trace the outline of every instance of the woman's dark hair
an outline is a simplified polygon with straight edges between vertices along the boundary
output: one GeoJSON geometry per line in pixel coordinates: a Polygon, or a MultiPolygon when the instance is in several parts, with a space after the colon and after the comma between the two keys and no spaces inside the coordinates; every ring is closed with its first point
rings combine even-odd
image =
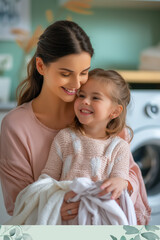
{"type": "Polygon", "coordinates": [[[39,74],[36,68],[36,57],[40,57],[43,61],[45,65],[48,65],[49,63],[57,61],[61,57],[71,54],[77,54],[83,51],[89,53],[92,58],[94,52],[89,38],[82,28],[76,23],[71,21],[64,20],[62,21],[58,21],[54,23],[47,27],[43,34],[39,38],[39,40],[37,44],[37,48],[35,53],[28,65],[27,70],[27,78],[18,86],[17,91],[18,101],[18,105],[20,105],[31,100],[36,97],[40,94],[43,82],[43,76],[39,74]]]}
{"type": "MultiPolygon", "coordinates": [[[[106,88],[106,92],[107,94],[113,102],[123,107],[123,109],[121,113],[118,117],[115,118],[110,120],[106,127],[106,133],[108,137],[117,135],[122,131],[124,127],[128,128],[130,133],[130,139],[128,139],[128,143],[132,140],[133,136],[133,132],[131,128],[130,127],[126,125],[126,119],[127,107],[130,101],[130,92],[129,87],[127,83],[119,73],[113,70],[104,70],[100,68],[97,68],[90,71],[88,79],[94,79],[102,84],[105,83],[104,88],[106,88]]],[[[79,121],[77,117],[75,117],[75,121],[74,122],[71,126],[72,128],[80,130],[83,134],[83,126],[79,121]]]]}

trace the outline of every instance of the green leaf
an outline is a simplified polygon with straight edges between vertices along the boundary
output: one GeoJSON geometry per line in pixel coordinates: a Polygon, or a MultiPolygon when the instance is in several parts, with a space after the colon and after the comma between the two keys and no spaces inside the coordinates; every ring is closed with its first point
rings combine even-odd
{"type": "Polygon", "coordinates": [[[111,240],[117,240],[117,238],[112,235],[109,236],[113,239],[111,240]]]}
{"type": "Polygon", "coordinates": [[[126,230],[126,233],[124,233],[129,235],[130,234],[134,234],[139,233],[139,230],[137,228],[130,226],[123,226],[123,229],[126,230]]]}
{"type": "MultiPolygon", "coordinates": [[[[33,240],[31,236],[32,235],[26,234],[28,233],[23,233],[23,240],[33,240]]],[[[116,238],[115,240],[117,240],[116,238]]]]}
{"type": "Polygon", "coordinates": [[[17,240],[22,240],[23,238],[23,236],[21,235],[19,236],[18,236],[14,239],[17,240]]]}
{"type": "Polygon", "coordinates": [[[160,228],[156,226],[146,225],[145,228],[147,231],[155,231],[160,229],[160,228]]]}
{"type": "Polygon", "coordinates": [[[16,229],[14,228],[9,231],[10,236],[14,236],[16,232],[16,229]]]}
{"type": "Polygon", "coordinates": [[[4,235],[3,238],[3,240],[11,240],[11,239],[8,235],[4,235]]]}
{"type": "Polygon", "coordinates": [[[127,237],[123,236],[119,239],[122,240],[126,240],[126,238],[127,237]]]}
{"type": "Polygon", "coordinates": [[[141,240],[140,236],[138,235],[136,236],[135,236],[133,240],[141,240]]]}
{"type": "Polygon", "coordinates": [[[140,235],[146,239],[151,240],[159,240],[160,239],[159,236],[154,233],[150,232],[146,232],[148,233],[143,233],[140,235]]]}

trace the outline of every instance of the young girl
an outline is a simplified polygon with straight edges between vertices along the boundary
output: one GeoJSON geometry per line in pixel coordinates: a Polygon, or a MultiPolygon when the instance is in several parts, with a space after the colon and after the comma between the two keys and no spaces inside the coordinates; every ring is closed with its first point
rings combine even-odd
{"type": "MultiPolygon", "coordinates": [[[[79,25],[74,22],[68,21],[57,21],[46,28],[44,32],[40,37],[38,42],[36,51],[28,66],[28,75],[25,81],[20,85],[18,99],[18,107],[12,110],[3,120],[1,125],[0,146],[0,178],[6,207],[9,214],[13,215],[15,200],[20,191],[38,179],[46,163],[52,142],[59,130],[65,128],[72,123],[75,116],[73,105],[77,90],[87,81],[93,50],[89,37],[79,25]]],[[[143,202],[144,208],[149,209],[144,185],[139,168],[134,161],[130,151],[129,183],[129,187],[132,191],[131,197],[135,205],[137,203],[137,199],[143,202]]],[[[63,220],[68,220],[74,218],[78,212],[79,202],[73,203],[68,203],[67,200],[76,194],[70,192],[65,195],[61,210],[61,215],[63,220]],[[69,215],[67,211],[71,209],[74,214],[69,215]]],[[[148,224],[148,217],[144,216],[144,224],[148,224]]],[[[124,129],[121,134],[125,138],[124,129]]],[[[104,190],[101,194],[105,194],[104,190]]]]}
{"type": "Polygon", "coordinates": [[[126,126],[125,122],[126,116],[126,109],[130,99],[130,92],[127,84],[123,78],[116,72],[112,70],[95,69],[90,72],[88,81],[79,89],[74,105],[75,115],[76,113],[75,121],[71,128],[67,128],[62,130],[57,134],[52,143],[48,161],[42,173],[46,174],[57,180],[72,180],[79,177],[88,177],[95,181],[101,180],[105,180],[104,187],[106,193],[112,192],[112,198],[117,199],[125,188],[127,188],[129,176],[129,146],[127,142],[117,136],[122,130],[126,126]]]}
{"type": "MultiPolygon", "coordinates": [[[[95,182],[104,181],[105,189],[106,193],[112,192],[111,198],[118,200],[123,190],[127,188],[129,176],[129,146],[127,142],[117,136],[122,130],[126,126],[125,122],[127,106],[130,100],[130,92],[127,84],[121,76],[116,72],[112,70],[94,69],[89,74],[88,81],[80,89],[77,93],[77,97],[74,104],[75,120],[71,127],[60,130],[58,134],[54,138],[46,165],[38,181],[30,185],[19,194],[16,203],[13,218],[9,224],[15,223],[18,224],[33,224],[29,219],[36,219],[35,224],[60,224],[53,219],[58,219],[59,205],[63,197],[61,193],[66,185],[72,183],[76,189],[85,189],[86,183],[86,179],[90,179],[95,182]],[[49,175],[53,180],[53,185],[51,185],[52,180],[47,176],[49,175]],[[31,202],[32,206],[28,206],[27,202],[31,202]],[[26,218],[26,212],[30,214],[26,218]],[[34,217],[31,217],[34,211],[35,213],[34,217]],[[17,222],[19,218],[23,222],[17,222]],[[54,180],[59,181],[58,185],[54,180]],[[58,190],[58,186],[63,187],[58,190]],[[52,189],[57,189],[54,193],[52,189]],[[56,206],[55,210],[52,206],[56,206]]],[[[100,206],[96,207],[95,202],[95,197],[97,189],[95,187],[94,194],[89,195],[89,192],[83,192],[81,201],[79,216],[72,221],[66,222],[62,222],[62,224],[69,224],[73,225],[78,224],[101,225],[116,224],[137,224],[133,204],[127,195],[125,201],[120,206],[124,206],[126,201],[130,209],[125,216],[123,211],[119,214],[123,216],[119,221],[119,215],[115,215],[121,210],[114,201],[110,201],[110,209],[114,205],[113,211],[108,210],[106,205],[108,199],[100,198],[103,194],[99,193],[97,200],[101,202],[100,206]],[[94,197],[94,200],[87,204],[90,208],[88,213],[85,209],[84,205],[90,198],[94,197]],[[87,198],[84,202],[85,194],[87,198]],[[84,218],[88,220],[80,221],[84,218]],[[124,219],[128,218],[128,222],[124,219]],[[91,220],[88,219],[91,215],[91,220]],[[105,212],[101,215],[105,209],[105,212]]],[[[74,214],[74,209],[70,209],[66,212],[70,215],[74,214]]],[[[87,182],[87,191],[93,183],[87,182]]],[[[76,193],[79,198],[79,193],[76,193]]]]}

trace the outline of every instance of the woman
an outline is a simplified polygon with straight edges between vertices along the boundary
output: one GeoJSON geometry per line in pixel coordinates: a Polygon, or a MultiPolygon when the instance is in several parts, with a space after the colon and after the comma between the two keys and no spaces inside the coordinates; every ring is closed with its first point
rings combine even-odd
{"type": "MultiPolygon", "coordinates": [[[[17,194],[28,185],[37,180],[47,160],[51,144],[55,136],[60,129],[64,128],[74,120],[74,114],[73,103],[77,90],[87,81],[91,60],[94,52],[89,38],[85,32],[76,23],[68,21],[58,21],[48,27],[40,37],[35,54],[28,65],[28,77],[19,87],[20,91],[18,101],[18,107],[10,112],[4,119],[2,123],[1,131],[0,154],[1,152],[0,162],[1,166],[0,171],[1,181],[5,203],[8,213],[12,215],[17,194]]],[[[77,215],[79,203],[67,203],[68,198],[75,196],[73,192],[66,193],[64,202],[61,209],[61,215],[63,220],[68,220],[72,219],[77,215]]],[[[136,201],[139,190],[139,182],[137,178],[136,171],[140,171],[131,156],[131,164],[133,165],[130,171],[130,180],[129,187],[133,190],[132,197],[136,201]]],[[[104,190],[101,194],[105,194],[104,190]]]]}

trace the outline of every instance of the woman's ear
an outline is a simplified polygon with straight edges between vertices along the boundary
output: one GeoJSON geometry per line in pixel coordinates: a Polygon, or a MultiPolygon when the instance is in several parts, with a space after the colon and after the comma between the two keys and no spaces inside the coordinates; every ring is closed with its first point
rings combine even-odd
{"type": "Polygon", "coordinates": [[[44,70],[45,66],[43,61],[40,57],[36,57],[36,65],[37,71],[38,71],[40,75],[44,75],[44,70]]]}
{"type": "Polygon", "coordinates": [[[114,110],[110,115],[110,118],[113,119],[119,116],[123,110],[123,106],[121,105],[117,105],[114,110]]]}

